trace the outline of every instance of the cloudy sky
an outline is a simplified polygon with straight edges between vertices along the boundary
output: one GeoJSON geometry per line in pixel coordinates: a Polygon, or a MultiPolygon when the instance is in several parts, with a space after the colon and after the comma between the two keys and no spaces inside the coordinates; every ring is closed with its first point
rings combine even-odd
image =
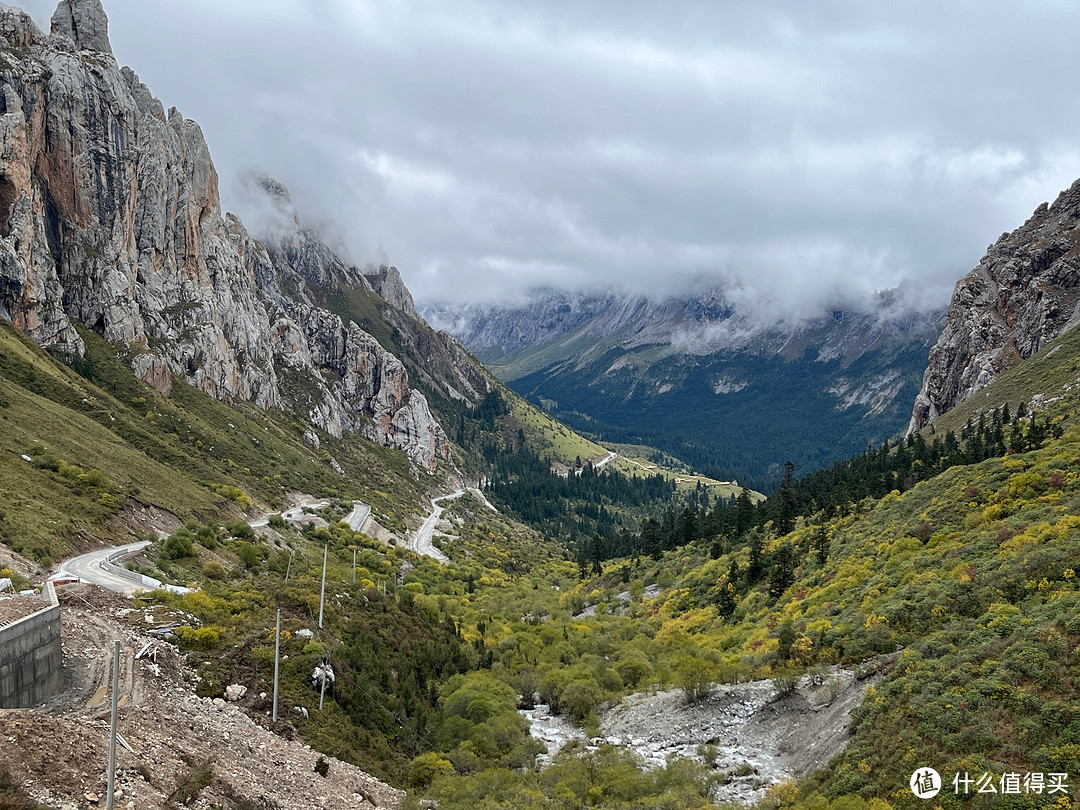
{"type": "MultiPolygon", "coordinates": [[[[705,279],[723,279],[745,299],[803,306],[902,285],[925,304],[945,305],[954,282],[976,263],[988,244],[1080,176],[1080,51],[1075,46],[1080,3],[1002,0],[809,2],[572,0],[537,3],[490,0],[105,0],[115,55],[135,69],[159,99],[201,123],[222,178],[224,204],[254,225],[259,214],[239,179],[253,167],[283,180],[310,221],[333,231],[357,263],[372,260],[381,244],[420,302],[510,297],[538,284],[595,290],[615,283],[636,291],[668,292],[705,279]]],[[[22,4],[46,30],[53,2],[22,4]]]]}

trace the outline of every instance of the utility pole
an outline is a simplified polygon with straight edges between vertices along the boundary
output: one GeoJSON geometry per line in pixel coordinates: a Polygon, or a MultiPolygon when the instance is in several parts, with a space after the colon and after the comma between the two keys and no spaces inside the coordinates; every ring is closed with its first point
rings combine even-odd
{"type": "Polygon", "coordinates": [[[322,582],[320,598],[320,603],[318,627],[321,629],[323,628],[324,602],[325,598],[326,573],[327,563],[328,543],[324,547],[324,557],[322,577],[322,582]]]}
{"type": "Polygon", "coordinates": [[[324,659],[322,673],[320,695],[319,712],[323,711],[323,706],[326,682],[328,678],[328,654],[324,656],[324,659]]]}
{"type": "Polygon", "coordinates": [[[276,723],[278,718],[279,671],[280,659],[280,608],[277,612],[275,642],[274,684],[273,693],[273,722],[276,723]]]}
{"type": "Polygon", "coordinates": [[[116,746],[118,730],[119,674],[121,643],[117,640],[114,648],[111,723],[108,769],[107,792],[107,810],[113,810],[114,804],[115,774],[116,768],[116,746]]]}
{"type": "Polygon", "coordinates": [[[285,582],[288,582],[291,569],[291,565],[295,554],[295,550],[290,550],[290,557],[288,562],[287,569],[285,577],[285,582]]]}

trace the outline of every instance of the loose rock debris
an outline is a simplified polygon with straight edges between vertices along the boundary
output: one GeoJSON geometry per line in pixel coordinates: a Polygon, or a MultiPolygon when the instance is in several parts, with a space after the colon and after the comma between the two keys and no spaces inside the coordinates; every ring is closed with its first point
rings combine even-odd
{"type": "Polygon", "coordinates": [[[60,589],[66,692],[42,709],[0,711],[0,747],[6,767],[34,800],[51,807],[72,810],[106,805],[112,655],[115,640],[121,640],[119,731],[124,741],[118,745],[115,807],[148,809],[184,805],[204,810],[214,807],[255,806],[273,810],[309,810],[313,808],[396,808],[404,795],[350,764],[329,757],[325,778],[314,769],[322,755],[300,742],[287,740],[253,721],[237,705],[220,699],[200,698],[192,691],[193,674],[186,668],[175,647],[132,628],[115,614],[129,614],[132,603],[87,584],[60,589]]]}

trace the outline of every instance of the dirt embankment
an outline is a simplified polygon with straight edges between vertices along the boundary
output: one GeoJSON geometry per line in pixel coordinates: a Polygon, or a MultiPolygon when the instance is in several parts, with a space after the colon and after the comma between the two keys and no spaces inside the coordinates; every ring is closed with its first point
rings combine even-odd
{"type": "MultiPolygon", "coordinates": [[[[121,686],[116,807],[145,809],[185,806],[207,810],[215,806],[248,810],[308,810],[315,808],[396,808],[403,794],[349,764],[327,756],[325,777],[315,770],[321,756],[307,746],[269,730],[269,698],[250,694],[242,700],[251,717],[235,703],[196,697],[192,688],[193,676],[173,646],[153,639],[127,624],[132,602],[95,586],[81,585],[60,588],[66,690],[51,705],[38,710],[0,711],[0,737],[5,765],[36,801],[65,810],[106,805],[112,655],[115,640],[121,640],[121,686]]],[[[276,730],[290,736],[293,728],[282,722],[276,730]]]]}

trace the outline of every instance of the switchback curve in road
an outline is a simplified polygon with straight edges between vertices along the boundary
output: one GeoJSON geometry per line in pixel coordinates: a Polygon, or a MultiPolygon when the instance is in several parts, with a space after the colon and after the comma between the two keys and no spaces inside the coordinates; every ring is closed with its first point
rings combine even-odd
{"type": "Polygon", "coordinates": [[[149,545],[149,541],[140,541],[122,546],[101,549],[67,560],[60,565],[60,570],[66,571],[84,580],[130,597],[137,592],[147,588],[117,575],[105,569],[102,565],[109,556],[136,553],[149,545]]]}

